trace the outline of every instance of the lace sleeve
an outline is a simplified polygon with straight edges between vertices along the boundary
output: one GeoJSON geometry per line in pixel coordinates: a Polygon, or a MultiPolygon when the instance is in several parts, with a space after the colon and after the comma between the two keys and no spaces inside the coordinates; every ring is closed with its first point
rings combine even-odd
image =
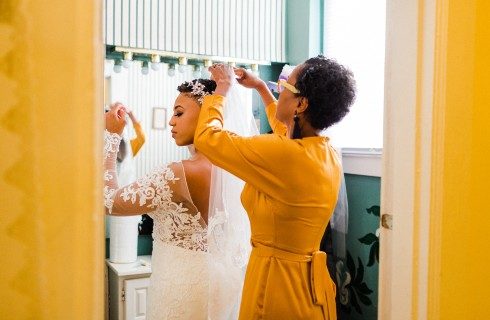
{"type": "Polygon", "coordinates": [[[116,168],[116,158],[119,145],[121,138],[118,134],[110,133],[105,130],[104,139],[105,144],[104,151],[104,202],[107,214],[127,215],[142,214],[151,212],[159,208],[164,208],[168,206],[173,205],[171,184],[175,184],[179,179],[174,174],[170,167],[164,166],[157,168],[147,175],[128,185],[119,189],[116,168]]]}

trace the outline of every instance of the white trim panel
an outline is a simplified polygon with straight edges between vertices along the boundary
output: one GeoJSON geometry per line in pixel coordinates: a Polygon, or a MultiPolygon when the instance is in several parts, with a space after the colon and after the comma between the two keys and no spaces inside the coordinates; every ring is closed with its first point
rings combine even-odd
{"type": "Polygon", "coordinates": [[[342,149],[342,160],[344,173],[349,174],[361,175],[366,176],[381,177],[382,171],[382,149],[342,149]]]}
{"type": "Polygon", "coordinates": [[[110,45],[153,50],[228,57],[253,60],[285,62],[285,0],[170,0],[164,1],[150,0],[131,1],[127,0],[105,0],[104,5],[105,44],[110,45]]]}

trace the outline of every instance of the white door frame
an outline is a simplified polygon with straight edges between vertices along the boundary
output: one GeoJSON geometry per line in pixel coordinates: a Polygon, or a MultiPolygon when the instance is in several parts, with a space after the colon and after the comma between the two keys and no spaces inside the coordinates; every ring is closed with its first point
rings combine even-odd
{"type": "Polygon", "coordinates": [[[378,319],[382,320],[427,319],[428,269],[430,202],[432,147],[432,128],[433,104],[436,31],[436,23],[443,21],[440,6],[437,0],[408,1],[404,0],[387,0],[387,11],[385,77],[384,146],[383,151],[383,171],[381,187],[381,214],[393,215],[392,231],[381,227],[380,245],[379,292],[378,319]]]}

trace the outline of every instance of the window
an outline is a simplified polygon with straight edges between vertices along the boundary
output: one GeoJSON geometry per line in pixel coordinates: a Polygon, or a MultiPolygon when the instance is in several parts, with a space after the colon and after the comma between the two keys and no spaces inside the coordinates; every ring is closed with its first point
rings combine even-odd
{"type": "Polygon", "coordinates": [[[339,62],[353,71],[357,86],[357,98],[348,115],[338,124],[327,130],[326,134],[330,136],[334,145],[343,148],[382,148],[383,140],[384,77],[385,39],[385,28],[386,4],[385,0],[366,1],[362,0],[325,0],[324,17],[324,52],[327,57],[335,58],[339,62]]]}

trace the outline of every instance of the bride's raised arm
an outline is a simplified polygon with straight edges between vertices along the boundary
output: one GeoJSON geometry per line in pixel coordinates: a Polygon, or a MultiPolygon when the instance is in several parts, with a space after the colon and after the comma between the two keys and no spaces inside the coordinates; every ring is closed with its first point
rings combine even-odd
{"type": "Polygon", "coordinates": [[[120,104],[114,104],[106,115],[106,129],[104,135],[104,201],[106,213],[114,215],[135,215],[148,213],[160,208],[173,204],[172,197],[179,196],[174,194],[174,186],[180,179],[175,176],[171,165],[158,167],[145,176],[130,184],[121,188],[119,187],[117,178],[116,163],[117,154],[121,139],[121,134],[125,125],[125,114],[124,107],[120,104]]]}

